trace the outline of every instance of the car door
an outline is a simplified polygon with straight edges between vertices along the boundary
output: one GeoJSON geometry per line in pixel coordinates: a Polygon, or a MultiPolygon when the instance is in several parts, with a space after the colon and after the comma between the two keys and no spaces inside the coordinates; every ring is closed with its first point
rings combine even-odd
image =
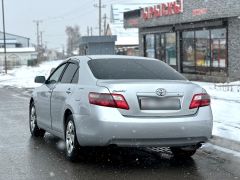
{"type": "Polygon", "coordinates": [[[79,71],[78,72],[79,67],[78,62],[72,61],[70,61],[65,71],[62,76],[60,81],[55,87],[52,93],[51,100],[51,110],[52,126],[53,130],[60,132],[63,132],[63,122],[64,114],[67,104],[67,100],[71,99],[76,87],[76,84],[73,82],[77,82],[73,79],[77,79],[75,77],[77,76],[79,71]]]}
{"type": "Polygon", "coordinates": [[[42,127],[51,129],[51,120],[50,101],[53,89],[54,89],[60,78],[66,66],[66,64],[67,63],[59,65],[59,66],[50,76],[44,85],[40,87],[37,93],[36,108],[38,119],[38,124],[42,127]]]}

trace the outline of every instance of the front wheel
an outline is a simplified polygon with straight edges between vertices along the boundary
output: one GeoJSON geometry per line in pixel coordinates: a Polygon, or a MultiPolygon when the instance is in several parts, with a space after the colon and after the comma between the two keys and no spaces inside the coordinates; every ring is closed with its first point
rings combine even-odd
{"type": "Polygon", "coordinates": [[[37,137],[44,137],[45,131],[45,130],[39,128],[37,124],[37,116],[35,107],[33,103],[32,103],[30,107],[29,118],[29,123],[30,131],[32,135],[32,136],[37,137]]]}
{"type": "Polygon", "coordinates": [[[196,153],[197,149],[196,147],[174,147],[170,148],[174,156],[174,157],[179,158],[188,158],[192,156],[196,153]]]}
{"type": "Polygon", "coordinates": [[[73,117],[74,116],[70,115],[67,120],[65,131],[65,135],[66,151],[66,155],[69,160],[74,162],[75,160],[76,162],[80,149],[80,148],[79,144],[77,140],[76,134],[76,130],[74,122],[73,117]]]}

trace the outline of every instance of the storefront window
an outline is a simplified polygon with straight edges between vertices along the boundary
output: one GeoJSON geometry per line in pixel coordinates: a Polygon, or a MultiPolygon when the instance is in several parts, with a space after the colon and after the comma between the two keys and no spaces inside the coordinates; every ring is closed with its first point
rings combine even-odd
{"type": "Polygon", "coordinates": [[[166,36],[166,63],[169,63],[167,64],[175,66],[177,65],[176,46],[176,33],[167,33],[165,34],[166,36]]]}
{"type": "Polygon", "coordinates": [[[205,67],[210,67],[210,61],[211,57],[210,50],[210,37],[209,30],[204,30],[202,31],[196,31],[196,40],[195,38],[196,44],[196,66],[205,67]]]}
{"type": "Polygon", "coordinates": [[[215,67],[225,68],[226,66],[227,53],[226,52],[227,47],[226,46],[226,29],[217,29],[215,30],[211,30],[211,43],[212,51],[211,49],[212,61],[212,66],[215,67]]]}
{"type": "Polygon", "coordinates": [[[188,31],[182,32],[182,39],[181,43],[182,51],[181,58],[182,56],[182,71],[185,73],[211,74],[218,73],[226,75],[227,59],[227,47],[226,38],[227,40],[226,32],[226,28],[220,29],[203,30],[193,31],[188,31]]]}
{"type": "Polygon", "coordinates": [[[145,36],[145,56],[151,58],[155,58],[155,41],[154,34],[149,34],[145,36]]]}
{"type": "Polygon", "coordinates": [[[183,72],[193,72],[196,70],[191,67],[195,67],[195,44],[194,35],[194,31],[190,31],[188,32],[183,32],[182,35],[182,48],[183,52],[182,57],[183,68],[183,72]]]}

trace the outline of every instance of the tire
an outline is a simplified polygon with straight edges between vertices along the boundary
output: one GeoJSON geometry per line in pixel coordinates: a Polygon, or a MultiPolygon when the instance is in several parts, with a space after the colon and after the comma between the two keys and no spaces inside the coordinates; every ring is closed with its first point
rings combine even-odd
{"type": "Polygon", "coordinates": [[[65,130],[65,137],[66,151],[66,155],[67,159],[73,162],[76,162],[78,160],[78,156],[80,152],[80,146],[77,139],[76,134],[76,130],[74,120],[72,115],[71,115],[69,116],[68,116],[66,125],[65,130]]]}
{"type": "Polygon", "coordinates": [[[170,148],[175,158],[189,158],[191,157],[196,153],[197,149],[198,148],[192,147],[172,147],[174,148],[170,148]]]}
{"type": "Polygon", "coordinates": [[[31,134],[34,137],[44,137],[45,133],[45,130],[39,128],[37,124],[37,116],[35,107],[34,103],[31,103],[30,107],[29,116],[29,126],[31,134]]]}

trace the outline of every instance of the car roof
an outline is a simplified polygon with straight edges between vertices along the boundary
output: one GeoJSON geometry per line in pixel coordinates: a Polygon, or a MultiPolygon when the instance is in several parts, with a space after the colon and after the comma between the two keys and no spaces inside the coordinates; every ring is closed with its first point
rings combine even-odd
{"type": "Polygon", "coordinates": [[[136,56],[132,56],[116,55],[91,55],[87,56],[74,56],[69,59],[78,60],[82,60],[87,61],[92,60],[96,60],[111,59],[129,59],[144,60],[157,60],[155,59],[149,58],[136,56]]]}

